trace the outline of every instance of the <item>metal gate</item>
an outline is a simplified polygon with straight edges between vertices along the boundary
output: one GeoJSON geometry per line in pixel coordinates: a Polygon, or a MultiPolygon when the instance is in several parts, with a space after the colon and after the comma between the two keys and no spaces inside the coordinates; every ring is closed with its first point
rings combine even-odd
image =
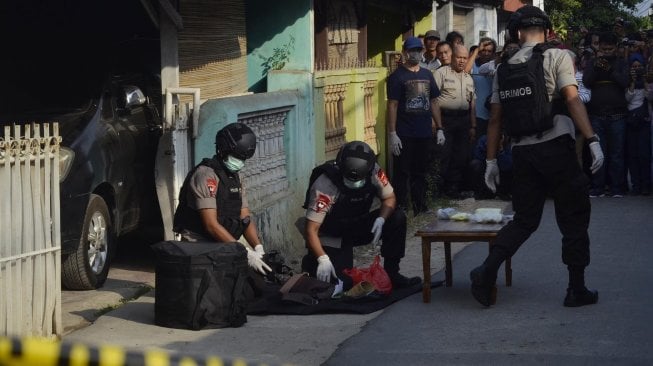
{"type": "Polygon", "coordinates": [[[62,334],[60,269],[61,263],[59,177],[59,156],[60,140],[57,123],[47,124],[5,126],[0,143],[0,334],[19,336],[31,335],[49,336],[62,334]]]}

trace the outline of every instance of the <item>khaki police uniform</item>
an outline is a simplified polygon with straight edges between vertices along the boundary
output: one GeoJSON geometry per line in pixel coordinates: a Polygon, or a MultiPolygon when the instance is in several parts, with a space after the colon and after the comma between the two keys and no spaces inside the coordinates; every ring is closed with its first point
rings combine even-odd
{"type": "Polygon", "coordinates": [[[464,172],[471,158],[470,131],[472,127],[470,106],[476,97],[473,79],[469,73],[464,72],[457,72],[449,66],[444,66],[434,71],[434,77],[437,85],[441,92],[438,101],[441,110],[445,139],[440,166],[441,172],[444,178],[444,192],[452,196],[458,196],[460,190],[463,183],[464,172]]]}
{"type": "MultiPolygon", "coordinates": [[[[374,236],[370,231],[374,222],[379,216],[380,208],[372,209],[375,205],[371,203],[370,212],[362,217],[356,218],[355,223],[345,229],[342,237],[334,237],[320,232],[319,237],[324,250],[329,257],[339,278],[344,282],[346,288],[352,287],[351,278],[342,272],[346,268],[353,268],[353,247],[370,244],[374,236]]],[[[388,273],[392,272],[387,266],[392,263],[394,272],[397,273],[400,259],[404,257],[407,226],[407,220],[404,211],[396,208],[386,220],[382,230],[381,239],[381,254],[384,258],[384,266],[388,273]]],[[[332,214],[331,210],[340,199],[347,200],[338,187],[326,174],[321,174],[308,189],[308,203],[305,218],[320,224],[324,223],[328,215],[332,214]]],[[[389,182],[385,171],[376,163],[370,178],[378,199],[382,200],[391,197],[395,191],[389,182]]],[[[315,257],[310,253],[302,259],[302,270],[314,275],[317,268],[317,262],[315,257]]]]}
{"type": "MultiPolygon", "coordinates": [[[[540,135],[521,136],[513,145],[513,179],[512,190],[514,217],[499,233],[486,262],[488,268],[496,273],[503,260],[510,258],[538,227],[547,197],[553,197],[556,217],[562,236],[562,259],[572,272],[574,269],[582,271],[590,262],[588,228],[590,216],[590,204],[588,196],[589,180],[582,171],[575,154],[574,130],[571,118],[564,115],[557,115],[553,118],[554,126],[540,135]]],[[[553,48],[543,52],[543,64],[547,92],[550,98],[560,98],[560,89],[569,86],[577,87],[572,61],[566,51],[553,48]]],[[[512,63],[524,62],[530,58],[535,43],[524,43],[521,49],[507,62],[512,63]]],[[[492,103],[500,103],[497,75],[494,77],[492,103]]]]}
{"type": "MultiPolygon", "coordinates": [[[[188,182],[187,199],[187,203],[190,208],[197,211],[203,209],[217,209],[216,195],[218,186],[220,181],[213,168],[201,164],[196,170],[188,182]]],[[[207,238],[192,231],[188,230],[183,230],[180,234],[184,240],[193,242],[200,241],[213,241],[213,239],[207,238]]],[[[248,208],[248,203],[244,184],[241,190],[242,204],[242,208],[248,208]]]]}

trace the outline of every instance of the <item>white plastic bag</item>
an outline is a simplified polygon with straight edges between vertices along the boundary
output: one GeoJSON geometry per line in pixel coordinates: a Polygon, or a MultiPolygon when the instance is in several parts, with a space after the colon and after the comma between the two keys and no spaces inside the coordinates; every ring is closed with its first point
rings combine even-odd
{"type": "Polygon", "coordinates": [[[501,223],[503,219],[503,215],[500,208],[480,208],[475,210],[475,213],[471,215],[470,220],[476,223],[501,223]]]}
{"type": "Polygon", "coordinates": [[[437,218],[443,220],[448,220],[458,213],[454,208],[445,208],[441,209],[437,209],[437,218]]]}

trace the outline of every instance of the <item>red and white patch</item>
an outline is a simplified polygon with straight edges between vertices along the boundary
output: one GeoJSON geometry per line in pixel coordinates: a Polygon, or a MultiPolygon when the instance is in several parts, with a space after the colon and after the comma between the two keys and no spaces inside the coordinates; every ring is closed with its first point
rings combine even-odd
{"type": "Polygon", "coordinates": [[[389,182],[386,174],[383,169],[379,169],[377,173],[377,177],[381,183],[383,187],[387,186],[389,182]]]}
{"type": "Polygon", "coordinates": [[[213,178],[207,178],[206,180],[206,184],[209,191],[211,197],[215,197],[217,189],[217,179],[213,178]]]}
{"type": "Polygon", "coordinates": [[[315,205],[314,210],[318,213],[325,211],[329,207],[331,203],[331,199],[328,195],[321,193],[317,192],[317,199],[315,205]]]}

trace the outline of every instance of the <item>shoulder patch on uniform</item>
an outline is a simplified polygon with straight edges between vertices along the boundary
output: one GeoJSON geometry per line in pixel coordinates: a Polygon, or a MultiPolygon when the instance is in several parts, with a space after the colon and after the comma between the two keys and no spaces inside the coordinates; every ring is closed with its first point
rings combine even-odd
{"type": "Polygon", "coordinates": [[[207,178],[206,180],[206,184],[209,191],[211,197],[215,197],[217,189],[217,179],[215,178],[207,178]]]}
{"type": "Polygon", "coordinates": [[[381,183],[383,187],[387,186],[389,182],[386,174],[384,170],[383,169],[379,169],[377,173],[377,177],[381,183]]]}
{"type": "Polygon", "coordinates": [[[314,209],[317,213],[320,213],[324,211],[330,206],[331,202],[331,198],[327,195],[323,193],[320,192],[316,192],[317,196],[317,198],[314,209]]]}

